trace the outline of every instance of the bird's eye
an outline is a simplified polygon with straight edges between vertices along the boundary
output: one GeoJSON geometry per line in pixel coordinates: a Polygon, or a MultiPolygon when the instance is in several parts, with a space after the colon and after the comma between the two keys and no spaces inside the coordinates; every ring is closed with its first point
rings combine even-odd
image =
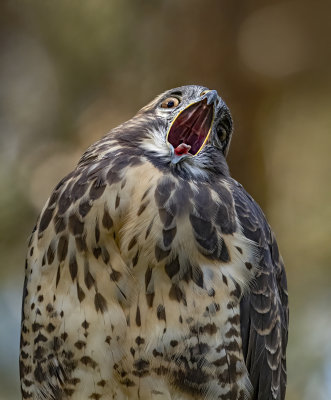
{"type": "Polygon", "coordinates": [[[203,90],[205,91],[201,92],[200,97],[204,96],[205,94],[209,92],[209,90],[203,90]]]}
{"type": "Polygon", "coordinates": [[[161,107],[164,108],[174,108],[178,106],[180,102],[178,98],[174,97],[168,97],[170,98],[166,98],[161,104],[161,107]]]}
{"type": "Polygon", "coordinates": [[[225,129],[221,129],[219,133],[218,132],[218,136],[222,143],[226,138],[227,136],[227,133],[225,129]]]}

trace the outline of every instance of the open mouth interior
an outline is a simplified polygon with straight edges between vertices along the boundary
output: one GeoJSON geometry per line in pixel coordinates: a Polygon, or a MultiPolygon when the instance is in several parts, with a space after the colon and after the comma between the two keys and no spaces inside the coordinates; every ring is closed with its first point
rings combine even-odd
{"type": "Polygon", "coordinates": [[[193,155],[197,154],[204,144],[209,134],[209,133],[213,119],[213,104],[207,105],[207,100],[203,100],[190,106],[180,113],[173,123],[168,134],[167,141],[173,146],[175,154],[178,156],[189,153],[193,155]]]}

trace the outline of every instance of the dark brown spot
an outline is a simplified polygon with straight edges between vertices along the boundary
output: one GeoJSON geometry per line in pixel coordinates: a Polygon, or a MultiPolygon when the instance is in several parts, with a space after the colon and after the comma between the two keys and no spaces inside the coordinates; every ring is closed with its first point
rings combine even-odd
{"type": "Polygon", "coordinates": [[[222,279],[224,284],[228,286],[228,282],[227,278],[223,273],[222,275],[222,279]]]}
{"type": "Polygon", "coordinates": [[[67,237],[63,235],[63,236],[60,237],[58,244],[57,251],[57,255],[59,262],[61,262],[65,260],[67,254],[68,248],[68,241],[67,237]]]}
{"type": "Polygon", "coordinates": [[[76,201],[82,197],[85,193],[88,187],[88,184],[84,176],[81,177],[76,181],[72,188],[71,193],[72,198],[75,202],[76,201]]]}
{"type": "Polygon", "coordinates": [[[34,338],[34,343],[36,344],[40,342],[47,342],[47,338],[40,332],[39,333],[35,339],[34,338]]]}
{"type": "Polygon", "coordinates": [[[157,308],[157,317],[159,320],[163,320],[166,321],[166,317],[165,308],[163,305],[159,304],[157,308]]]}
{"type": "Polygon", "coordinates": [[[193,271],[192,275],[193,281],[196,285],[202,288],[203,288],[204,284],[204,280],[202,271],[200,267],[198,266],[194,268],[193,271]]]}
{"type": "Polygon", "coordinates": [[[86,342],[82,341],[83,340],[79,340],[75,342],[74,345],[77,349],[81,350],[82,348],[86,346],[86,342]]]}
{"type": "Polygon", "coordinates": [[[95,282],[95,280],[91,274],[89,270],[89,265],[87,261],[86,260],[84,267],[84,281],[87,288],[88,289],[90,289],[95,282]]]}
{"type": "Polygon", "coordinates": [[[163,243],[165,247],[169,247],[170,246],[172,242],[175,237],[177,230],[176,225],[174,228],[165,230],[164,228],[163,231],[163,243]]]}
{"type": "Polygon", "coordinates": [[[141,199],[141,201],[143,201],[149,192],[151,188],[150,186],[144,193],[141,199]]]}
{"type": "Polygon", "coordinates": [[[80,303],[81,302],[84,300],[85,296],[85,294],[83,290],[80,286],[78,282],[77,283],[77,295],[80,303]]]}
{"type": "Polygon", "coordinates": [[[108,264],[110,260],[110,256],[106,248],[104,247],[102,247],[102,258],[103,262],[107,265],[108,264]]]}
{"type": "Polygon", "coordinates": [[[98,258],[101,254],[101,250],[102,251],[100,247],[96,247],[95,249],[94,247],[92,251],[95,258],[98,259],[98,258]]]}
{"type": "Polygon", "coordinates": [[[76,278],[78,270],[78,266],[75,255],[70,256],[69,269],[72,281],[76,278]]]}
{"type": "Polygon", "coordinates": [[[51,303],[48,303],[46,307],[47,312],[49,312],[49,313],[53,311],[53,307],[51,303]]]}
{"type": "MultiPolygon", "coordinates": [[[[220,366],[226,365],[227,361],[227,358],[225,354],[224,356],[214,361],[213,364],[214,365],[217,367],[222,367],[220,366]]],[[[219,353],[224,348],[220,347],[222,348],[216,348],[218,349],[217,352],[219,353]]]]}
{"type": "Polygon", "coordinates": [[[112,272],[110,273],[110,277],[112,281],[117,282],[118,282],[118,281],[121,277],[122,276],[121,272],[120,272],[116,270],[112,269],[112,272]]]}
{"type": "Polygon", "coordinates": [[[104,387],[106,385],[106,381],[102,379],[103,380],[98,381],[97,384],[99,386],[104,387]]]}
{"type": "Polygon", "coordinates": [[[103,225],[105,229],[109,230],[111,229],[113,225],[113,221],[110,215],[106,209],[105,208],[102,221],[102,225],[103,225]]]}
{"type": "Polygon", "coordinates": [[[248,270],[251,270],[252,268],[252,264],[249,262],[245,262],[245,265],[248,270]]]}
{"type": "Polygon", "coordinates": [[[34,250],[34,249],[33,245],[30,250],[30,253],[29,253],[32,258],[34,250]]]}
{"type": "Polygon", "coordinates": [[[137,336],[135,340],[135,341],[137,344],[138,345],[144,344],[145,343],[145,339],[139,336],[137,336]]]}
{"type": "Polygon", "coordinates": [[[43,232],[48,226],[52,218],[54,211],[54,209],[46,208],[40,220],[39,229],[39,233],[43,232]]]}
{"type": "Polygon", "coordinates": [[[179,302],[182,300],[183,300],[184,304],[186,303],[185,296],[181,289],[180,289],[178,285],[174,284],[173,283],[169,292],[169,297],[171,300],[175,300],[179,302]]]}
{"type": "MultiPolygon", "coordinates": [[[[35,332],[41,329],[42,327],[43,329],[43,325],[36,322],[35,321],[32,325],[32,331],[35,332]]],[[[28,331],[28,329],[23,325],[22,329],[24,333],[27,333],[28,331]]]]}
{"type": "Polygon", "coordinates": [[[176,340],[172,340],[171,339],[170,344],[172,347],[176,347],[178,345],[178,341],[176,340]]]}
{"type": "Polygon", "coordinates": [[[45,352],[45,348],[44,348],[40,346],[38,346],[34,353],[34,357],[38,360],[39,360],[43,357],[45,352]]]}
{"type": "Polygon", "coordinates": [[[126,386],[127,387],[133,387],[137,385],[130,379],[126,377],[126,378],[120,381],[121,384],[126,386]]]}
{"type": "Polygon", "coordinates": [[[66,225],[64,217],[60,217],[57,213],[54,218],[54,225],[55,231],[57,234],[61,232],[65,229],[66,225]]]}
{"type": "Polygon", "coordinates": [[[172,279],[174,275],[175,275],[179,272],[180,268],[179,260],[178,259],[178,255],[175,259],[165,265],[165,270],[170,279],[172,279]]]}
{"type": "Polygon", "coordinates": [[[173,191],[175,187],[175,183],[167,177],[165,177],[160,179],[154,194],[156,202],[159,208],[163,207],[170,197],[171,196],[171,192],[173,191]]]}
{"type": "Polygon", "coordinates": [[[191,213],[190,217],[190,221],[192,226],[194,230],[200,237],[204,238],[209,237],[212,231],[212,225],[210,221],[207,221],[191,213]]]}
{"type": "Polygon", "coordinates": [[[230,261],[230,257],[228,251],[228,249],[223,239],[222,243],[221,252],[219,259],[221,259],[219,260],[226,263],[230,261]]]}
{"type": "Polygon", "coordinates": [[[126,179],[123,179],[121,183],[121,189],[123,189],[125,187],[126,183],[126,179]]]}
{"type": "Polygon", "coordinates": [[[74,389],[64,388],[63,390],[65,394],[65,395],[70,397],[74,394],[75,390],[74,389]]]}
{"type": "Polygon", "coordinates": [[[81,252],[85,252],[87,251],[87,247],[85,237],[83,236],[77,236],[76,238],[75,236],[75,241],[77,249],[81,252]]]}
{"type": "Polygon", "coordinates": [[[149,265],[147,269],[146,268],[145,277],[145,288],[147,292],[148,287],[152,277],[152,269],[149,265]]]}
{"type": "Polygon", "coordinates": [[[98,222],[96,222],[95,231],[95,239],[97,244],[100,238],[100,228],[99,230],[98,222]]]}
{"type": "Polygon", "coordinates": [[[132,260],[132,267],[135,267],[137,265],[139,258],[139,249],[138,249],[135,255],[132,260]]]}
{"type": "Polygon", "coordinates": [[[97,364],[91,357],[87,356],[82,356],[80,360],[84,365],[92,367],[94,369],[97,365],[97,364]]]}
{"type": "Polygon", "coordinates": [[[135,235],[130,241],[128,245],[128,251],[130,251],[137,243],[137,239],[135,235]]]}
{"type": "Polygon", "coordinates": [[[227,338],[238,337],[239,335],[238,330],[236,328],[232,327],[226,332],[225,337],[227,338]]]}
{"type": "Polygon", "coordinates": [[[91,187],[89,194],[90,199],[95,200],[101,197],[101,196],[105,190],[106,186],[105,183],[101,182],[97,179],[97,181],[96,179],[91,187]]]}
{"type": "Polygon", "coordinates": [[[49,246],[47,252],[47,260],[49,265],[51,265],[53,263],[55,256],[54,246],[53,241],[49,246]]]}
{"type": "Polygon", "coordinates": [[[239,314],[235,314],[235,315],[229,318],[228,319],[229,323],[235,325],[239,325],[240,321],[240,319],[239,314]]]}
{"type": "Polygon", "coordinates": [[[72,379],[68,379],[68,383],[75,386],[76,385],[79,383],[80,383],[81,380],[78,378],[70,378],[72,379]]]}
{"type": "Polygon", "coordinates": [[[225,343],[224,346],[225,350],[233,352],[240,352],[240,348],[237,342],[235,341],[233,341],[229,343],[225,343]]]}
{"type": "Polygon", "coordinates": [[[36,367],[34,371],[34,376],[37,381],[37,382],[41,383],[46,379],[46,375],[41,366],[39,362],[38,362],[36,367]]]}
{"type": "Polygon", "coordinates": [[[166,210],[161,208],[160,210],[159,208],[159,215],[160,219],[163,224],[165,228],[169,228],[173,222],[174,216],[166,210]]]}
{"type": "Polygon", "coordinates": [[[55,330],[55,326],[51,323],[49,323],[46,328],[49,333],[53,332],[55,330]]]}
{"type": "Polygon", "coordinates": [[[71,204],[70,193],[65,189],[61,195],[58,202],[58,209],[60,214],[64,214],[66,212],[70,205],[71,204]]]}
{"type": "Polygon", "coordinates": [[[141,319],[140,310],[139,306],[137,306],[136,313],[136,324],[139,328],[141,325],[141,319]]]}
{"type": "Polygon", "coordinates": [[[59,337],[55,336],[53,339],[53,349],[54,351],[58,351],[60,349],[62,341],[61,343],[61,341],[59,337]]]}
{"type": "Polygon", "coordinates": [[[115,209],[117,209],[120,203],[120,198],[119,194],[117,194],[115,202],[115,209]]]}
{"type": "Polygon", "coordinates": [[[233,281],[235,286],[235,289],[230,292],[230,295],[235,297],[239,299],[241,295],[242,291],[240,285],[235,281],[233,281]]]}
{"type": "Polygon", "coordinates": [[[88,329],[88,328],[90,324],[85,320],[84,320],[81,325],[84,329],[88,329]]]}
{"type": "Polygon", "coordinates": [[[95,295],[94,302],[97,313],[99,311],[104,312],[107,310],[107,302],[105,298],[98,292],[95,295]]]}
{"type": "Polygon", "coordinates": [[[243,252],[241,247],[235,246],[239,253],[242,254],[243,252]]]}
{"type": "Polygon", "coordinates": [[[206,333],[210,335],[212,335],[216,333],[218,329],[215,324],[216,323],[209,323],[205,325],[200,327],[199,330],[202,333],[206,333]]]}
{"type": "Polygon", "coordinates": [[[156,259],[158,262],[160,261],[169,255],[171,251],[170,249],[168,250],[164,250],[160,247],[157,244],[155,247],[155,255],[156,259]]]}
{"type": "Polygon", "coordinates": [[[70,232],[75,235],[80,235],[83,233],[84,229],[84,224],[83,222],[79,220],[78,216],[75,214],[71,214],[73,215],[70,215],[68,224],[70,232]]]}
{"type": "Polygon", "coordinates": [[[163,353],[158,351],[159,350],[153,349],[153,352],[152,353],[154,357],[158,357],[159,356],[163,357],[163,353]]]}
{"type": "Polygon", "coordinates": [[[60,336],[63,341],[67,341],[66,340],[68,336],[68,333],[67,332],[63,332],[60,336]]]}
{"type": "Polygon", "coordinates": [[[79,205],[79,214],[83,217],[85,217],[87,215],[91,208],[93,203],[89,200],[83,200],[79,205]]]}
{"type": "Polygon", "coordinates": [[[58,265],[57,273],[56,278],[56,286],[57,288],[60,278],[60,265],[58,265]]]}
{"type": "Polygon", "coordinates": [[[121,179],[118,173],[112,170],[108,170],[110,171],[107,174],[107,180],[110,185],[116,183],[120,181],[121,179]]]}
{"type": "Polygon", "coordinates": [[[146,360],[139,358],[141,359],[136,360],[133,364],[134,368],[138,371],[144,370],[149,367],[150,362],[146,360]]]}
{"type": "Polygon", "coordinates": [[[137,213],[137,216],[140,216],[144,211],[149,203],[149,201],[145,201],[145,202],[141,204],[139,209],[137,213]]]}
{"type": "Polygon", "coordinates": [[[148,306],[151,307],[153,306],[153,302],[155,295],[154,291],[153,293],[146,293],[146,301],[148,306]]]}
{"type": "Polygon", "coordinates": [[[150,223],[146,231],[145,239],[147,239],[151,231],[153,225],[154,219],[153,219],[150,223]]]}

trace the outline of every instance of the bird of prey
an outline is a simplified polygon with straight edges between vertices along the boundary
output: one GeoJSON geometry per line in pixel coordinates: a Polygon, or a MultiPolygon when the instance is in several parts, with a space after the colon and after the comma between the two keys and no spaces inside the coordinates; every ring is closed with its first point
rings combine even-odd
{"type": "Polygon", "coordinates": [[[288,326],[288,309],[286,276],[275,238],[259,206],[230,175],[226,160],[232,133],[232,121],[228,107],[215,91],[201,86],[189,85],[170,90],[158,96],[131,119],[112,130],[84,153],[76,168],[56,186],[39,217],[29,243],[23,299],[21,335],[20,370],[23,399],[120,400],[132,399],[175,400],[284,400],[286,381],[286,350],[288,326]]]}

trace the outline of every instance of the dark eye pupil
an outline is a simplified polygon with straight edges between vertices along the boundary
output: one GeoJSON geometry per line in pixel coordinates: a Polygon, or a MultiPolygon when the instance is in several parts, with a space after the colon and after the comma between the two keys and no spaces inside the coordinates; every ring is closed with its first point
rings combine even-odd
{"type": "Polygon", "coordinates": [[[174,100],[173,102],[172,100],[168,102],[167,105],[168,108],[172,108],[174,105],[174,100]]]}

